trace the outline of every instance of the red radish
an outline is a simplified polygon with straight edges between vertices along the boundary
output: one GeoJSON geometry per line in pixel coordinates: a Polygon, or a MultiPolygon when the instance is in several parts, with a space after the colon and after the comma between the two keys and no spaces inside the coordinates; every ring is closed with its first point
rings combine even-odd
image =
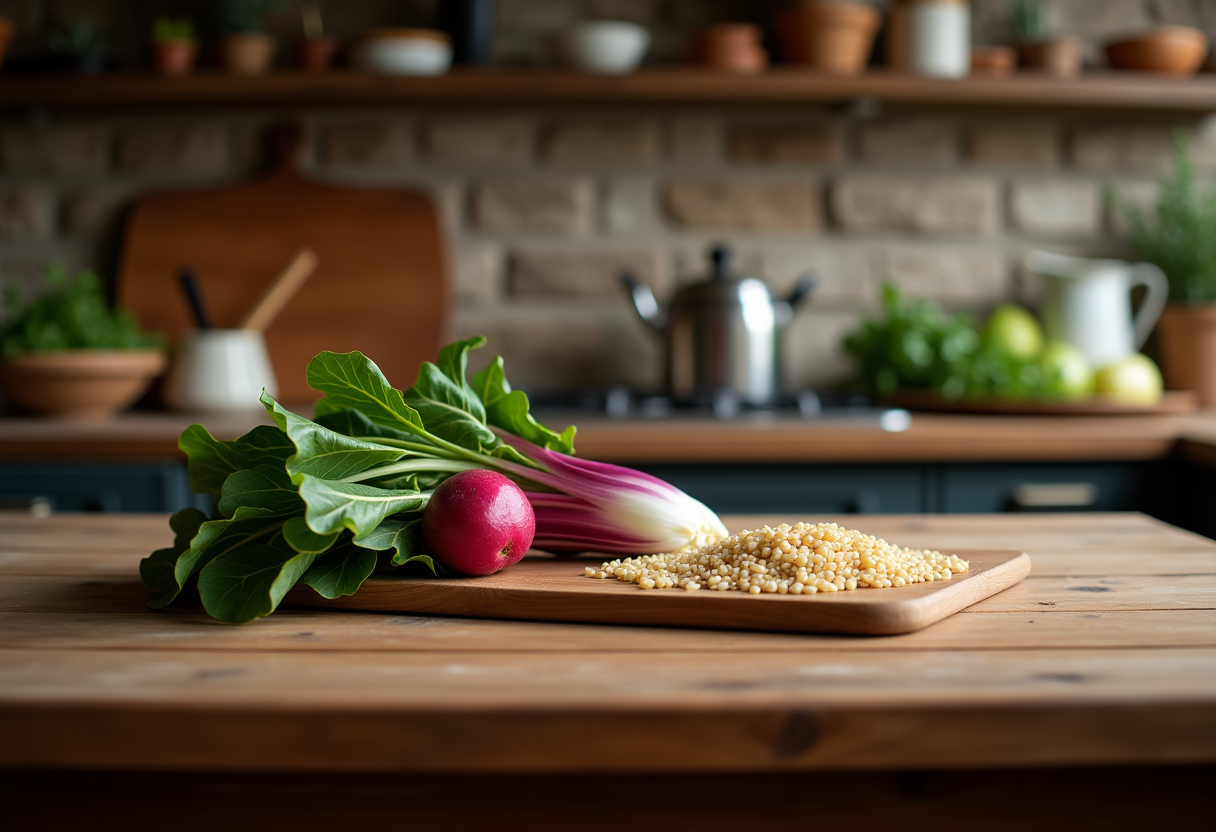
{"type": "Polygon", "coordinates": [[[533,510],[523,491],[511,480],[499,473],[483,469],[474,469],[455,474],[436,488],[425,509],[422,521],[422,535],[428,553],[445,568],[468,575],[490,575],[520,560],[531,545],[536,530],[533,510]]]}

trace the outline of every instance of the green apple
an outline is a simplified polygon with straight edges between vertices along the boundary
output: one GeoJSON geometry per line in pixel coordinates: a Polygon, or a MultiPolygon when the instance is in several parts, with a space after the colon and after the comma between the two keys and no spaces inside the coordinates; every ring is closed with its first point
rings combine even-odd
{"type": "Polygon", "coordinates": [[[1003,353],[1014,358],[1025,360],[1033,359],[1039,352],[1043,343],[1043,333],[1036,319],[1028,310],[1016,304],[1007,303],[999,306],[995,309],[985,324],[982,335],[984,342],[1003,353]]]}
{"type": "Polygon", "coordinates": [[[1075,346],[1067,342],[1056,340],[1049,340],[1042,348],[1038,360],[1046,378],[1048,392],[1060,398],[1073,401],[1085,399],[1092,394],[1094,387],[1094,372],[1086,356],[1075,346]]]}
{"type": "Polygon", "coordinates": [[[1094,377],[1095,392],[1117,403],[1135,406],[1153,406],[1161,400],[1164,385],[1161,372],[1152,360],[1140,353],[1135,353],[1098,370],[1094,377]]]}

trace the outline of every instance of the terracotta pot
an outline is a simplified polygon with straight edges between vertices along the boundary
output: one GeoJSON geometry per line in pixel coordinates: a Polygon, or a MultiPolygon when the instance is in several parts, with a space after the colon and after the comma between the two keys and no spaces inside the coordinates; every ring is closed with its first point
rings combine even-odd
{"type": "Polygon", "coordinates": [[[786,61],[835,74],[857,74],[864,71],[880,20],[879,11],[867,5],[845,2],[828,2],[824,3],[806,3],[788,8],[779,13],[776,20],[776,32],[786,61]]]}
{"type": "Polygon", "coordinates": [[[1020,67],[1033,70],[1038,70],[1060,77],[1076,77],[1081,71],[1081,45],[1078,39],[1071,37],[1062,37],[1048,41],[1024,43],[1017,46],[1018,62],[1020,67]]]}
{"type": "Polygon", "coordinates": [[[163,371],[167,360],[160,350],[70,350],[61,352],[27,353],[0,363],[0,383],[11,400],[31,411],[58,418],[81,420],[99,420],[108,418],[130,406],[147,388],[154,377],[163,371]]]}
{"type": "Polygon", "coordinates": [[[314,39],[305,39],[297,42],[295,51],[296,62],[300,69],[307,72],[325,72],[332,69],[338,46],[337,38],[323,37],[314,39]]]}
{"type": "Polygon", "coordinates": [[[971,52],[971,75],[995,77],[1003,77],[1011,74],[1016,62],[1016,56],[1012,48],[1001,46],[994,46],[990,47],[976,47],[971,52]]]}
{"type": "Polygon", "coordinates": [[[229,73],[248,76],[262,75],[268,72],[275,52],[276,42],[271,36],[261,33],[228,34],[219,44],[221,66],[229,73]]]}
{"type": "Polygon", "coordinates": [[[1178,26],[1161,26],[1131,37],[1118,38],[1107,42],[1105,48],[1106,57],[1109,65],[1117,69],[1151,72],[1182,76],[1194,75],[1203,63],[1208,51],[1208,40],[1202,31],[1190,27],[1178,26]]]}
{"type": "Polygon", "coordinates": [[[2,64],[5,54],[14,34],[14,25],[10,18],[0,17],[0,64],[2,64]]]}
{"type": "Polygon", "coordinates": [[[689,55],[690,62],[713,69],[732,72],[749,73],[762,71],[768,64],[768,54],[761,46],[761,35],[759,27],[746,24],[722,24],[707,28],[696,34],[690,42],[689,55]]]}
{"type": "Polygon", "coordinates": [[[153,44],[153,54],[154,68],[157,74],[166,77],[179,77],[189,74],[193,69],[198,52],[197,44],[192,41],[167,41],[153,44]]]}
{"type": "Polygon", "coordinates": [[[1157,336],[1161,351],[1162,367],[1167,387],[1171,389],[1187,389],[1195,391],[1201,404],[1206,407],[1216,407],[1216,303],[1200,304],[1169,303],[1157,323],[1157,336]]]}

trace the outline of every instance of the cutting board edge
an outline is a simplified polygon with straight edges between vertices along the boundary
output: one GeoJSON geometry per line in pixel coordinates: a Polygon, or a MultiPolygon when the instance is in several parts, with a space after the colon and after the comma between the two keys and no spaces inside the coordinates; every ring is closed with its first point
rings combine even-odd
{"type": "Polygon", "coordinates": [[[385,583],[366,586],[355,595],[327,600],[307,590],[295,589],[284,600],[284,605],[378,612],[595,624],[678,627],[796,633],[825,633],[872,636],[899,635],[917,631],[1019,583],[1032,569],[1029,554],[1019,550],[971,550],[976,554],[1008,557],[990,568],[968,575],[956,583],[942,582],[929,594],[897,600],[868,600],[848,592],[849,603],[776,596],[757,597],[742,594],[688,593],[671,590],[641,590],[616,583],[623,591],[612,593],[613,606],[610,612],[586,605],[587,594],[559,590],[497,587],[470,582],[453,592],[451,586],[419,580],[392,589],[394,598],[385,602],[388,591],[385,583]],[[788,605],[780,627],[768,620],[758,621],[753,604],[779,600],[788,605]],[[538,596],[546,596],[547,605],[537,607],[538,596]],[[401,598],[402,588],[407,592],[408,604],[401,598]]]}

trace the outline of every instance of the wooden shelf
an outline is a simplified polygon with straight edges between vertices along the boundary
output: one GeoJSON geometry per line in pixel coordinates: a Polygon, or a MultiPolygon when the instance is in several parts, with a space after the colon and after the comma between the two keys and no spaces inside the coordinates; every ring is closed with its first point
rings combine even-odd
{"type": "Polygon", "coordinates": [[[239,105],[493,104],[838,104],[861,100],[910,105],[1216,113],[1216,74],[1183,79],[1133,73],[1093,73],[1067,80],[1026,74],[1003,78],[972,78],[954,81],[875,72],[858,76],[833,76],[782,67],[752,77],[686,68],[659,68],[619,77],[591,76],[567,71],[521,70],[459,71],[433,78],[388,77],[350,71],[316,75],[284,72],[251,79],[206,72],[174,80],[139,74],[97,76],[0,76],[0,108],[239,105]]]}

